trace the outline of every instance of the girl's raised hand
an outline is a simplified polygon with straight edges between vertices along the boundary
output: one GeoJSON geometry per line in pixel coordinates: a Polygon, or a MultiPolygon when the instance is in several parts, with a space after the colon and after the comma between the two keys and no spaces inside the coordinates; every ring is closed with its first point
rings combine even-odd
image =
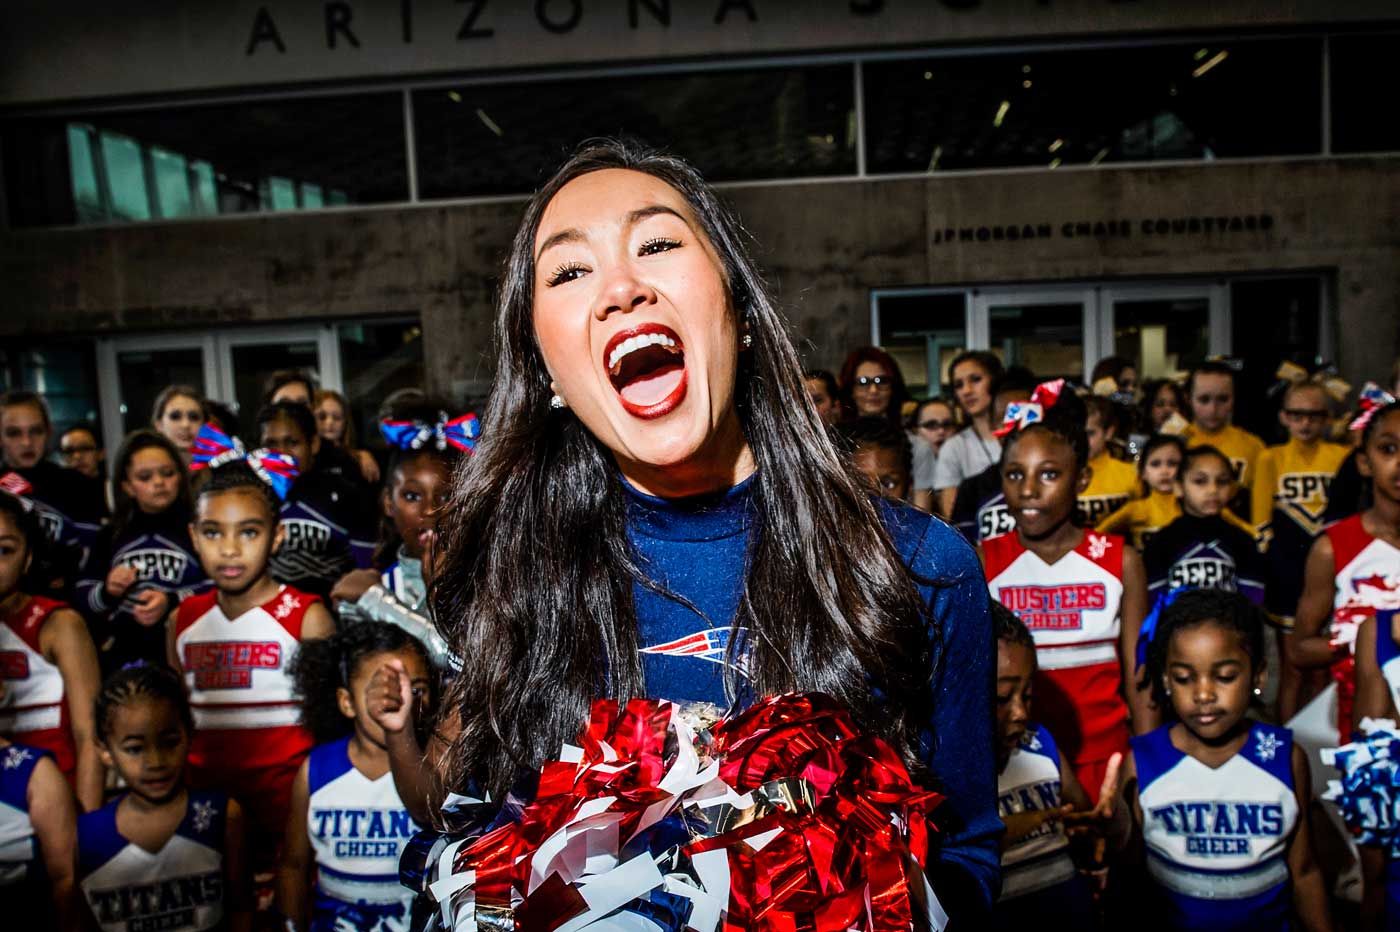
{"type": "Polygon", "coordinates": [[[144,626],[153,626],[163,620],[168,613],[170,601],[167,593],[154,589],[148,589],[136,597],[132,613],[137,622],[144,626]]]}
{"type": "Polygon", "coordinates": [[[410,727],[413,716],[413,699],[411,682],[400,659],[394,658],[377,668],[366,690],[366,707],[371,719],[381,726],[387,734],[399,734],[410,727]]]}
{"type": "Polygon", "coordinates": [[[123,564],[112,567],[106,578],[105,590],[108,595],[114,598],[121,598],[136,580],[137,576],[135,569],[130,566],[123,564]]]}

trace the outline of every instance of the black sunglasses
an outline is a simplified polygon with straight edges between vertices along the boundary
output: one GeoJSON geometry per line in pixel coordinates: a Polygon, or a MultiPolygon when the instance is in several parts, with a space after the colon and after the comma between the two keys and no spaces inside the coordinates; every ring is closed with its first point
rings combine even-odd
{"type": "Polygon", "coordinates": [[[928,430],[943,429],[947,430],[952,429],[956,426],[956,422],[952,420],[941,420],[932,419],[923,421],[918,424],[920,428],[928,430]]]}

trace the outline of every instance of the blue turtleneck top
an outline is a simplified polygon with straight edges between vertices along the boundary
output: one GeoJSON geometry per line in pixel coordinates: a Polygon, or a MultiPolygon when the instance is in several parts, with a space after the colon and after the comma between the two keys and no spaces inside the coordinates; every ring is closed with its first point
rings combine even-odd
{"type": "MultiPolygon", "coordinates": [[[[924,741],[924,757],[948,800],[934,817],[945,833],[929,874],[944,908],[961,924],[988,912],[999,888],[999,837],[1003,828],[997,813],[993,735],[995,651],[986,584],[973,550],[952,527],[919,511],[879,500],[880,514],[899,554],[921,584],[917,586],[936,628],[932,682],[934,714],[924,741]]],[[[689,600],[703,617],[675,599],[638,584],[634,591],[645,679],[650,696],[678,701],[701,701],[727,708],[723,677],[729,631],[745,582],[748,545],[755,526],[750,479],[721,494],[682,500],[666,500],[645,495],[626,483],[629,537],[644,572],[663,589],[689,600]]]]}

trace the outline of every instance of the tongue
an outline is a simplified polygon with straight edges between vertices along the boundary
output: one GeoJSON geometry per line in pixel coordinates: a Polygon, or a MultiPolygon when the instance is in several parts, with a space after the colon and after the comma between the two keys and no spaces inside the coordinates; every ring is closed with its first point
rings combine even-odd
{"type": "Polygon", "coordinates": [[[683,363],[664,366],[631,380],[618,391],[621,397],[631,405],[644,408],[660,403],[672,393],[680,383],[684,373],[683,363]]]}

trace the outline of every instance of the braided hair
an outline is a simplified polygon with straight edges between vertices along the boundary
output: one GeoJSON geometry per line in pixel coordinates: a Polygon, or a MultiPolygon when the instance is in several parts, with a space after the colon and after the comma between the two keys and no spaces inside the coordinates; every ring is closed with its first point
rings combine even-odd
{"type": "Polygon", "coordinates": [[[178,674],[167,666],[137,660],[121,668],[104,681],[95,702],[95,721],[99,740],[105,742],[110,735],[113,715],[116,709],[142,699],[159,700],[169,702],[189,735],[194,733],[194,721],[183,684],[178,674]]]}
{"type": "Polygon", "coordinates": [[[1250,659],[1252,676],[1265,669],[1264,618],[1260,609],[1238,592],[1215,589],[1194,589],[1181,593],[1162,613],[1148,648],[1146,662],[1146,676],[1151,686],[1154,701],[1162,708],[1171,708],[1164,686],[1168,652],[1173,637],[1176,633],[1205,624],[1215,624],[1238,635],[1241,645],[1250,659]]]}
{"type": "Polygon", "coordinates": [[[243,460],[233,460],[207,471],[207,477],[198,490],[196,504],[211,496],[226,492],[239,491],[248,491],[267,506],[269,523],[276,527],[282,504],[272,486],[266,482],[243,460]]]}
{"type": "MultiPolygon", "coordinates": [[[[300,645],[289,667],[294,685],[294,694],[301,703],[301,724],[310,732],[317,743],[325,743],[345,736],[353,731],[353,722],[341,713],[335,696],[338,688],[348,688],[362,661],[377,654],[398,652],[407,649],[417,652],[432,675],[433,666],[425,648],[418,640],[399,627],[381,622],[361,622],[350,625],[326,638],[309,640],[300,645]]],[[[435,696],[436,682],[429,687],[435,696]]]]}

